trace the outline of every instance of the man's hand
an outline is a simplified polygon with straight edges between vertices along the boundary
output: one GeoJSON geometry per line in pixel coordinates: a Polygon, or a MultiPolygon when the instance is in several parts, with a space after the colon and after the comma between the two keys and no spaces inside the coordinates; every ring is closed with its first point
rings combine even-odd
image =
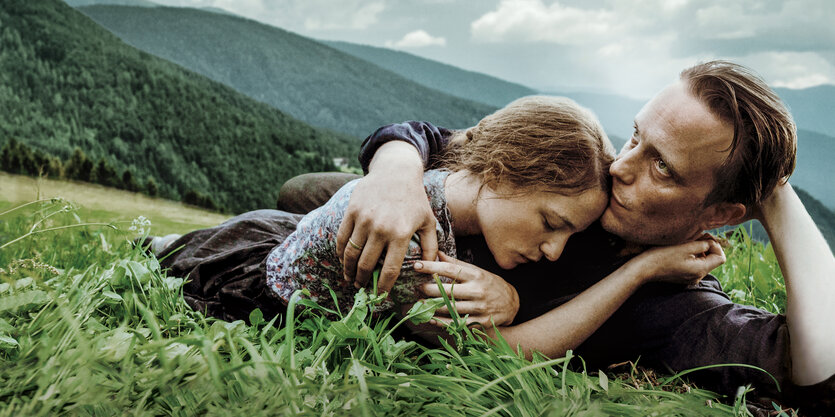
{"type": "Polygon", "coordinates": [[[359,181],[353,192],[346,212],[337,234],[337,254],[343,261],[345,279],[359,288],[366,285],[384,251],[386,255],[377,286],[380,292],[390,291],[399,274],[410,240],[415,233],[419,234],[423,259],[436,260],[438,246],[435,228],[436,220],[429,204],[423,184],[423,163],[413,146],[395,140],[380,147],[370,165],[368,175],[359,181]]]}
{"type": "MultiPolygon", "coordinates": [[[[470,314],[466,321],[467,325],[478,323],[489,326],[492,320],[497,326],[508,325],[514,320],[519,308],[519,298],[515,288],[500,277],[475,266],[448,256],[439,252],[441,262],[424,261],[415,263],[415,271],[430,274],[438,274],[452,279],[454,284],[442,284],[444,290],[448,296],[454,295],[456,311],[461,315],[470,314]]],[[[436,282],[430,282],[422,285],[422,290],[427,297],[441,297],[441,292],[436,282]]],[[[440,325],[448,324],[451,320],[448,309],[444,306],[436,311],[436,316],[433,323],[440,325]]]]}

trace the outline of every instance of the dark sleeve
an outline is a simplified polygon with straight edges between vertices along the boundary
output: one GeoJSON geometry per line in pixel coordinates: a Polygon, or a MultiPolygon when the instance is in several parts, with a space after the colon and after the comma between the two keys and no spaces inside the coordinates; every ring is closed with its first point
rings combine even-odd
{"type": "Polygon", "coordinates": [[[772,314],[756,308],[731,302],[714,277],[708,276],[698,285],[684,288],[668,284],[648,284],[641,289],[596,333],[577,350],[580,355],[587,355],[589,359],[615,359],[605,352],[617,346],[633,360],[640,354],[642,364],[677,372],[713,365],[725,365],[700,370],[687,374],[687,378],[704,387],[733,398],[740,386],[751,385],[755,390],[747,395],[748,402],[756,402],[770,409],[771,401],[815,413],[832,411],[835,394],[835,377],[810,387],[798,387],[791,382],[790,340],[785,316],[772,314]],[[731,365],[742,364],[760,368],[766,372],[749,367],[731,365]]]}
{"type": "Polygon", "coordinates": [[[364,172],[368,173],[368,166],[379,147],[385,143],[394,140],[400,140],[411,144],[416,147],[423,161],[425,167],[429,167],[444,149],[452,135],[452,131],[447,129],[435,126],[428,122],[409,121],[401,123],[383,126],[365,139],[362,145],[359,156],[359,160],[364,172]]]}

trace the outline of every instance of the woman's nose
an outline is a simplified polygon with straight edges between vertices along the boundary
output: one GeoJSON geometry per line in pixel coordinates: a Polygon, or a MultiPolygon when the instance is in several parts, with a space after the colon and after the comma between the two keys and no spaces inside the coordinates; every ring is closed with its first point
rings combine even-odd
{"type": "Polygon", "coordinates": [[[549,239],[541,245],[541,251],[549,261],[556,261],[561,255],[564,249],[566,241],[567,241],[570,234],[566,233],[561,233],[556,235],[549,239]]]}

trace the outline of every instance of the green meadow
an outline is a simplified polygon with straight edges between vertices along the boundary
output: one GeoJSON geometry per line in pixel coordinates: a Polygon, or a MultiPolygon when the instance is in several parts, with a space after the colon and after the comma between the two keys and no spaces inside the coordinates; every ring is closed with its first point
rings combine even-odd
{"type": "MultiPolygon", "coordinates": [[[[148,215],[152,220],[125,220],[125,215],[141,215],[138,203],[130,211],[111,197],[111,210],[85,208],[58,198],[31,203],[4,201],[0,213],[0,416],[198,415],[229,416],[292,415],[342,416],[415,415],[471,416],[610,415],[640,416],[653,415],[750,415],[743,388],[736,397],[722,397],[693,385],[680,375],[659,375],[635,365],[609,370],[583,369],[581,357],[526,359],[506,343],[482,340],[478,332],[456,324],[449,328],[453,341],[433,349],[391,335],[402,323],[391,317],[373,318],[368,308],[380,298],[361,292],[351,311],[333,315],[301,297],[293,299],[302,309],[289,308],[285,320],[266,321],[258,310],[250,316],[251,325],[208,318],[188,308],[182,297],[183,277],[167,276],[157,261],[128,244],[135,236],[180,231],[198,224],[163,215],[148,215]]],[[[728,262],[716,271],[733,299],[773,311],[784,310],[785,292],[772,250],[747,238],[747,232],[741,229],[728,235],[728,262]]],[[[427,320],[433,306],[425,305],[412,310],[408,319],[427,320]]]]}

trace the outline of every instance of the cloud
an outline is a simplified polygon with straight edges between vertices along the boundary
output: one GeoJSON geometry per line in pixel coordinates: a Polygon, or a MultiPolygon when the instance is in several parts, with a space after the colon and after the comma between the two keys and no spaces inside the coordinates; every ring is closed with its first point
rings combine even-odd
{"type": "Polygon", "coordinates": [[[544,4],[542,0],[502,0],[496,10],[488,12],[470,24],[472,37],[477,40],[488,42],[507,42],[511,41],[534,42],[547,42],[565,45],[580,45],[587,44],[620,30],[623,25],[618,17],[611,10],[597,9],[586,9],[563,6],[558,1],[549,6],[544,4]]]}
{"type": "Polygon", "coordinates": [[[560,65],[578,73],[580,68],[588,68],[588,74],[598,74],[598,83],[605,85],[618,85],[621,91],[629,90],[633,95],[672,80],[680,69],[700,61],[715,59],[730,59],[750,65],[761,73],[771,84],[799,88],[826,83],[835,83],[835,32],[835,8],[830,0],[739,0],[731,2],[724,0],[647,0],[639,2],[628,0],[575,1],[571,0],[500,0],[494,7],[474,19],[470,25],[470,37],[477,42],[511,45],[531,44],[547,50],[549,44],[566,47],[560,65]]]}
{"type": "Polygon", "coordinates": [[[446,39],[442,37],[434,37],[425,31],[423,30],[416,30],[407,34],[401,39],[395,42],[389,41],[385,43],[386,46],[392,48],[418,48],[437,45],[438,46],[446,46],[446,39]]]}
{"type": "Polygon", "coordinates": [[[812,52],[762,52],[738,58],[738,61],[755,69],[766,77],[770,84],[778,87],[797,88],[806,88],[823,84],[835,84],[835,66],[820,55],[812,52]]]}

